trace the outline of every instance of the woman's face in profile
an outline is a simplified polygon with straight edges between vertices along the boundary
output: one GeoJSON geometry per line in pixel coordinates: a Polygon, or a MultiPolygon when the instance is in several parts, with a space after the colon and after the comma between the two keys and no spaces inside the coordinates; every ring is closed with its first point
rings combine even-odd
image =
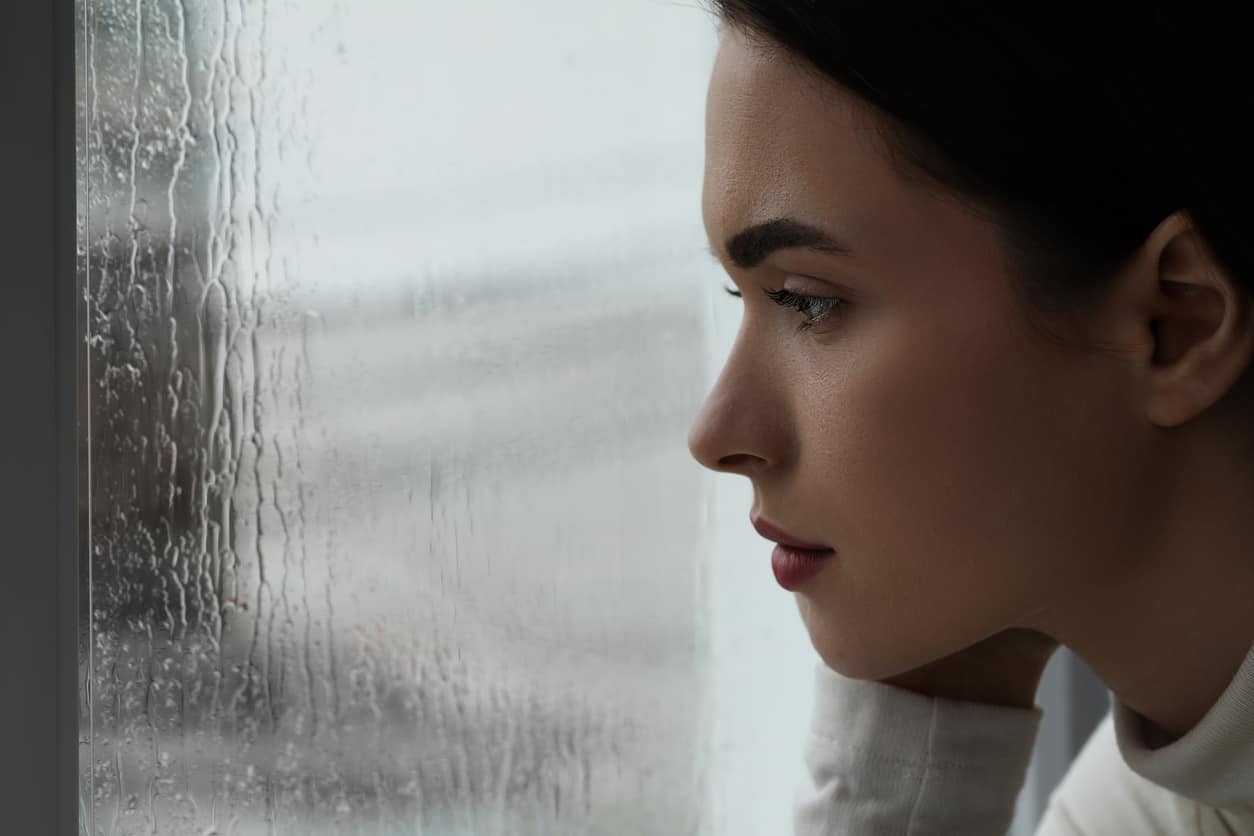
{"type": "MultiPolygon", "coordinates": [[[[1034,334],[1018,301],[996,227],[939,193],[901,178],[881,148],[872,110],[835,84],[818,80],[782,54],[727,28],[709,86],[703,216],[709,239],[743,298],[743,318],[727,363],[691,429],[689,447],[701,465],[751,479],[755,502],[745,515],[764,519],[801,540],[833,547],[837,554],[795,593],[815,648],[830,667],[854,678],[883,679],[945,656],[1009,627],[1044,628],[1084,588],[1106,576],[1136,536],[1135,446],[1125,430],[1133,417],[1116,411],[1133,398],[1108,397],[1112,388],[1127,385],[1110,363],[1048,343],[1034,334]],[[744,240],[730,249],[727,242],[752,225],[787,217],[817,228],[847,247],[847,254],[795,246],[773,251],[756,265],[744,240]],[[764,292],[782,290],[846,303],[821,315],[831,302],[800,309],[778,305],[764,292]]],[[[763,540],[762,578],[768,584],[770,544],[763,540]]]]}

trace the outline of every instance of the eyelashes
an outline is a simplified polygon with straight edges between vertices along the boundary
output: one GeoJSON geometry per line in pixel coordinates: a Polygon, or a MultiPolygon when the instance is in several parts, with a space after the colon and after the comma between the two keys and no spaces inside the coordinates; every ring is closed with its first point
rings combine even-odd
{"type": "MultiPolygon", "coordinates": [[[[800,312],[809,314],[807,318],[798,325],[798,331],[806,331],[823,322],[847,303],[837,297],[813,297],[782,289],[773,291],[764,291],[767,296],[778,305],[795,309],[800,312]]],[[[724,287],[727,293],[737,298],[744,298],[740,291],[724,287]]]]}

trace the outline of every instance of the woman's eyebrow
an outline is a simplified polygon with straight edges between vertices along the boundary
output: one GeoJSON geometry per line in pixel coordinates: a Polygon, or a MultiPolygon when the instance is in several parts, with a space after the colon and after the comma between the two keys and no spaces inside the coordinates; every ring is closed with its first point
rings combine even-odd
{"type": "MultiPolygon", "coordinates": [[[[726,243],[726,251],[733,264],[741,269],[751,269],[757,266],[778,249],[804,248],[827,254],[849,256],[853,254],[852,249],[834,236],[817,227],[793,218],[784,217],[753,225],[732,236],[726,243]]],[[[709,250],[715,258],[719,258],[719,254],[711,246],[709,250]]]]}

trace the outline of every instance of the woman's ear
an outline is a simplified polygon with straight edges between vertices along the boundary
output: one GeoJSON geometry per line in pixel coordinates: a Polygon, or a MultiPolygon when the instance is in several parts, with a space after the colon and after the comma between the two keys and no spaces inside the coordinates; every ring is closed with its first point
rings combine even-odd
{"type": "Polygon", "coordinates": [[[1139,284],[1140,314],[1152,338],[1153,349],[1138,371],[1143,375],[1146,415],[1154,424],[1165,427],[1179,426],[1193,419],[1225,397],[1244,377],[1254,353],[1254,303],[1249,292],[1227,273],[1185,214],[1177,212],[1165,219],[1146,240],[1131,268],[1142,274],[1130,280],[1139,284]]]}

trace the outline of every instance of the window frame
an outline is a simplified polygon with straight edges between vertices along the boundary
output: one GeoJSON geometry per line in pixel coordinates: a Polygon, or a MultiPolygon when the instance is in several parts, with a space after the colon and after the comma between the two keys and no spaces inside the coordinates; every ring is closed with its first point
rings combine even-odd
{"type": "Polygon", "coordinates": [[[1010,836],[1033,836],[1048,806],[1052,793],[1057,789],[1089,737],[1111,708],[1109,691],[1088,666],[1066,647],[1061,647],[1048,663],[1036,695],[1036,703],[1043,713],[1029,770],[1017,801],[1016,816],[1010,836]]]}
{"type": "Polygon", "coordinates": [[[75,0],[6,0],[0,34],[0,75],[7,80],[0,95],[6,117],[0,127],[0,184],[6,197],[0,235],[6,258],[3,286],[5,302],[0,308],[0,351],[9,395],[0,409],[0,437],[6,439],[0,509],[7,541],[0,557],[0,653],[10,677],[0,692],[0,745],[5,755],[0,787],[5,832],[73,836],[78,832],[78,621],[79,469],[76,425],[79,360],[77,335],[80,310],[76,290],[76,213],[75,0]]]}

